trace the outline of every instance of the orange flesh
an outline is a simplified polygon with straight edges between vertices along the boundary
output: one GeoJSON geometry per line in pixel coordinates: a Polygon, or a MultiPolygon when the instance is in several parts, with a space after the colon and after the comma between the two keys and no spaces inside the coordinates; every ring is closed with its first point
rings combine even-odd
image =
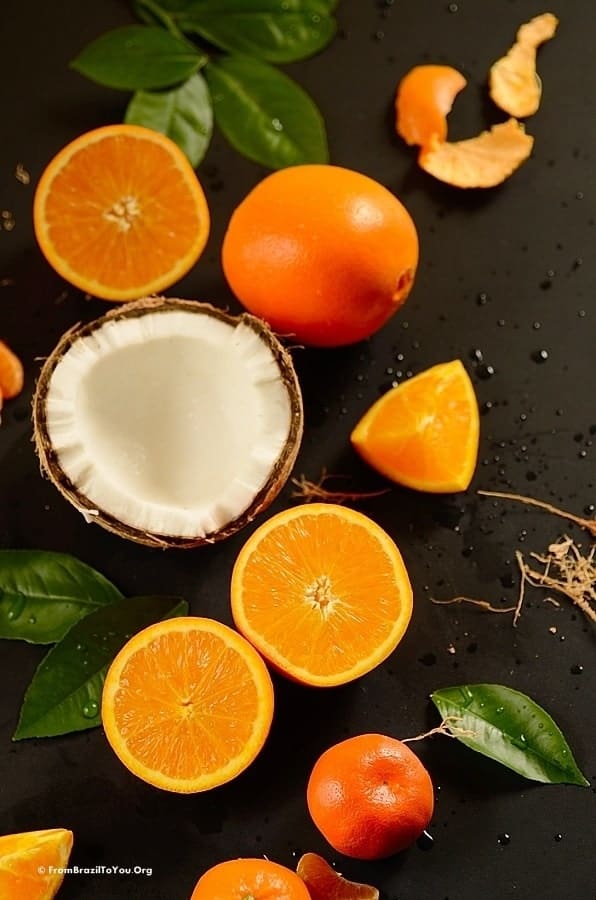
{"type": "Polygon", "coordinates": [[[461,363],[455,360],[432,368],[386,393],[365,415],[352,434],[352,443],[361,456],[382,474],[402,485],[432,492],[445,492],[465,490],[471,481],[477,460],[479,429],[478,409],[473,387],[461,363]]]}
{"type": "Polygon", "coordinates": [[[63,875],[50,871],[50,867],[60,869],[67,866],[73,842],[72,832],[64,829],[52,829],[50,830],[3,836],[0,837],[0,899],[5,900],[51,900],[56,894],[63,880],[63,875]]]}
{"type": "Polygon", "coordinates": [[[313,853],[306,853],[300,859],[297,868],[297,872],[304,881],[309,891],[312,900],[379,900],[379,891],[370,885],[353,882],[344,878],[321,857],[313,853]]]}
{"type": "Polygon", "coordinates": [[[380,528],[358,513],[324,504],[313,504],[284,512],[265,525],[265,535],[250,540],[238,557],[232,581],[232,609],[237,626],[273,664],[292,677],[314,684],[340,684],[368,671],[391,652],[407,627],[411,611],[411,591],[407,574],[398,550],[380,528]]]}
{"type": "Polygon", "coordinates": [[[198,623],[211,621],[189,618],[171,620],[181,624],[179,629],[162,623],[133,638],[117,658],[106,680],[102,713],[108,739],[124,763],[136,774],[157,786],[180,791],[203,790],[234,777],[252,760],[264,742],[270,725],[273,706],[272,688],[266,668],[251,646],[232,630],[218,623],[211,623],[204,628],[198,623]]]}
{"type": "Polygon", "coordinates": [[[75,285],[107,299],[130,299],[168,286],[189,269],[203,249],[209,228],[209,218],[205,198],[192,169],[172,142],[162,136],[134,126],[111,126],[83,136],[57,155],[42,177],[36,196],[34,217],[37,236],[43,251],[56,270],[75,285]]]}
{"type": "Polygon", "coordinates": [[[440,65],[423,65],[415,67],[403,78],[398,87],[396,98],[396,131],[410,145],[426,146],[434,136],[439,142],[447,139],[447,116],[457,95],[467,84],[465,77],[458,71],[452,67],[440,65]]]}
{"type": "Polygon", "coordinates": [[[22,391],[24,380],[24,372],[22,363],[9,347],[2,341],[0,341],[0,402],[2,398],[9,399],[16,397],[22,391]]]}

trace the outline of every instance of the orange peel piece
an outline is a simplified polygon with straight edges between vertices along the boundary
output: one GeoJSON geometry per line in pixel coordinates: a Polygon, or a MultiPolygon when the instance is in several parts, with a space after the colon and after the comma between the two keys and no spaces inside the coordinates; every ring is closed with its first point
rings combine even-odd
{"type": "Polygon", "coordinates": [[[421,150],[418,161],[422,169],[439,180],[459,188],[489,188],[501,184],[531,155],[534,139],[525,132],[524,126],[512,117],[507,122],[497,125],[473,138],[457,142],[442,142],[435,137],[431,141],[429,146],[421,150]]]}
{"type": "Polygon", "coordinates": [[[491,98],[499,107],[512,116],[523,118],[534,114],[539,108],[542,91],[541,81],[536,71],[536,60],[537,50],[540,45],[554,37],[559,21],[552,13],[545,13],[535,17],[529,22],[522,25],[517,32],[516,41],[506,55],[493,64],[490,71],[489,81],[491,98]]]}
{"type": "Polygon", "coordinates": [[[304,881],[312,900],[379,900],[379,891],[370,885],[353,882],[344,878],[337,872],[319,855],[312,853],[306,853],[299,860],[296,871],[300,878],[304,881]]]}
{"type": "Polygon", "coordinates": [[[431,139],[436,137],[437,141],[445,141],[447,137],[447,116],[451,110],[456,97],[467,84],[465,77],[457,70],[449,66],[441,65],[419,65],[410,70],[399,83],[395,100],[396,122],[396,131],[408,145],[427,146],[431,139]]]}

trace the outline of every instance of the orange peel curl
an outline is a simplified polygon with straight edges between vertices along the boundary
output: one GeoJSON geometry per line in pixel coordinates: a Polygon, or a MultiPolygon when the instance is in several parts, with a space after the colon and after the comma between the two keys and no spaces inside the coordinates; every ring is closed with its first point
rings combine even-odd
{"type": "Polygon", "coordinates": [[[536,71],[536,58],[538,46],[553,38],[557,30],[558,20],[552,13],[545,13],[535,17],[529,22],[522,25],[517,32],[516,41],[506,55],[492,65],[489,77],[490,95],[494,103],[510,115],[520,118],[524,118],[534,114],[539,108],[542,91],[541,81],[536,71]]]}
{"type": "Polygon", "coordinates": [[[451,110],[456,97],[467,84],[467,79],[457,70],[447,65],[419,65],[410,70],[399,83],[395,100],[396,122],[396,131],[408,145],[427,146],[433,137],[442,142],[447,139],[447,116],[451,110]]]}
{"type": "Polygon", "coordinates": [[[319,855],[312,853],[306,853],[300,859],[297,866],[297,873],[304,882],[313,900],[379,900],[379,891],[370,885],[353,882],[344,878],[336,871],[319,855]]]}
{"type": "Polygon", "coordinates": [[[507,122],[493,126],[489,131],[485,131],[476,137],[458,142],[441,142],[436,137],[431,140],[429,146],[421,150],[418,161],[422,169],[439,180],[459,188],[489,188],[501,184],[531,155],[534,139],[525,132],[524,126],[512,117],[507,122]]]}

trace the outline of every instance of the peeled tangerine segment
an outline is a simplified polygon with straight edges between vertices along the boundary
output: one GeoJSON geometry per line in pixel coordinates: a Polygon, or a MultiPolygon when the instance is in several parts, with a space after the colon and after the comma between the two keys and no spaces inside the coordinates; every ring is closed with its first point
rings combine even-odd
{"type": "Polygon", "coordinates": [[[347,880],[331,866],[319,855],[312,853],[306,853],[300,858],[297,868],[297,872],[307,886],[312,900],[379,900],[379,891],[372,886],[347,880]]]}
{"type": "Polygon", "coordinates": [[[442,65],[420,65],[409,71],[399,84],[396,97],[396,131],[410,145],[426,146],[433,137],[442,142],[447,138],[447,117],[459,92],[466,86],[467,82],[464,76],[454,68],[442,65]]]}
{"type": "Polygon", "coordinates": [[[418,161],[421,168],[439,180],[456,187],[465,188],[489,188],[501,184],[531,155],[534,139],[526,133],[523,126],[513,118],[506,122],[498,125],[474,138],[451,143],[432,138],[428,147],[421,150],[418,161]]]}
{"type": "Polygon", "coordinates": [[[541,98],[541,83],[536,71],[536,54],[538,46],[554,37],[559,21],[552,13],[545,13],[534,18],[529,22],[521,26],[517,33],[516,42],[505,56],[498,60],[492,67],[490,73],[490,96],[499,107],[512,116],[525,117],[532,115],[538,110],[541,98]]]}

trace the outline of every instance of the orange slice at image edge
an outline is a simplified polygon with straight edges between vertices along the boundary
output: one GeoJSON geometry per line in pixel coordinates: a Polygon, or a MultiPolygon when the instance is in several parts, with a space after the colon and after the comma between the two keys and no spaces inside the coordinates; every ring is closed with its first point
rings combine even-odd
{"type": "Polygon", "coordinates": [[[0,899],[5,900],[52,900],[56,895],[63,881],[64,875],[59,871],[67,867],[73,844],[73,831],[61,828],[50,829],[0,836],[0,899]]]}
{"type": "Polygon", "coordinates": [[[210,219],[205,195],[194,171],[182,151],[166,136],[141,126],[120,124],[102,127],[81,135],[61,150],[44,170],[36,190],[34,202],[34,230],[43,255],[58,274],[79,289],[106,300],[121,301],[137,299],[167,288],[187,273],[201,255],[209,235],[210,219]]]}
{"type": "Polygon", "coordinates": [[[242,549],[234,567],[231,586],[232,613],[238,629],[279,672],[296,681],[313,686],[328,687],[347,683],[373,669],[393,652],[406,631],[412,613],[412,589],[402,557],[396,545],[381,527],[361,513],[334,504],[314,503],[291,508],[272,517],[254,532],[242,549]]]}
{"type": "Polygon", "coordinates": [[[461,361],[455,360],[433,367],[389,390],[367,411],[350,436],[352,445],[365,461],[383,475],[398,484],[425,492],[447,493],[467,490],[471,481],[477,464],[480,425],[478,406],[473,385],[461,361]]]}
{"type": "Polygon", "coordinates": [[[178,793],[193,793],[207,790],[230,781],[246,769],[262,749],[269,732],[273,715],[273,686],[265,663],[251,645],[234,630],[214,620],[198,617],[179,617],[152,625],[135,635],[116,656],[107,674],[102,699],[102,719],[107,739],[122,763],[134,774],[153,786],[178,793]]]}

